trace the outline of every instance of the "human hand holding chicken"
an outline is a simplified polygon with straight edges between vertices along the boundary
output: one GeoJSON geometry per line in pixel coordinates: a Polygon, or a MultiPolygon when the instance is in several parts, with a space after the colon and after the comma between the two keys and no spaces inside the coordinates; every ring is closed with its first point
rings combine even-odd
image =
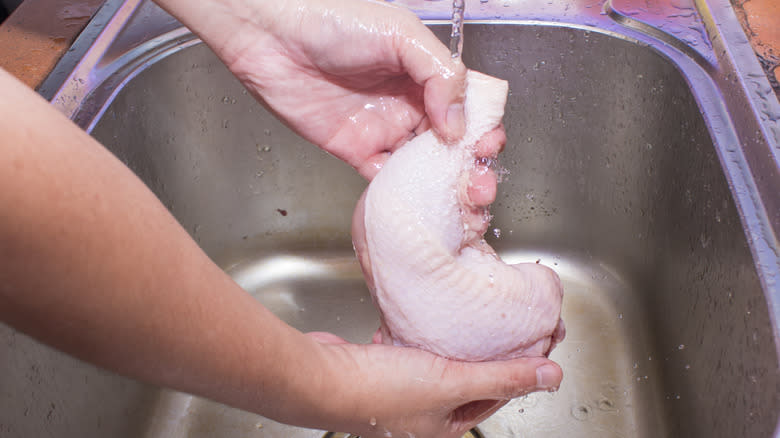
{"type": "MultiPolygon", "coordinates": [[[[231,280],[202,251],[142,182],[104,148],[13,78],[0,71],[3,94],[0,116],[5,141],[0,144],[0,211],[0,248],[6,261],[0,268],[0,320],[75,356],[136,379],[207,397],[293,425],[352,432],[365,437],[404,436],[457,438],[508,400],[531,391],[557,388],[562,377],[559,367],[543,357],[472,363],[448,359],[421,349],[387,345],[355,345],[326,334],[304,335],[278,319],[231,280]],[[328,406],[321,403],[321,394],[330,394],[328,406]]],[[[365,178],[373,179],[394,152],[415,136],[434,135],[449,146],[468,133],[463,110],[466,71],[411,13],[384,3],[365,0],[214,0],[208,1],[158,0],[159,4],[200,35],[254,95],[300,135],[354,166],[365,178]]],[[[495,197],[495,176],[487,169],[467,173],[459,204],[479,211],[495,197]]],[[[494,156],[503,145],[503,129],[493,125],[476,139],[475,158],[494,156]]]]}

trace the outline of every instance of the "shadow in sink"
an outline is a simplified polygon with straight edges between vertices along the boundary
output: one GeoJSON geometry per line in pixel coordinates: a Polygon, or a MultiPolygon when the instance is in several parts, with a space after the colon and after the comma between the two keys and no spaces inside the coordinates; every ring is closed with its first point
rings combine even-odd
{"type": "MultiPolygon", "coordinates": [[[[566,286],[563,313],[568,336],[551,357],[563,366],[565,377],[560,392],[536,394],[516,400],[479,427],[484,437],[539,436],[606,437],[766,437],[774,433],[780,408],[777,351],[765,299],[742,225],[713,142],[685,78],[670,62],[648,47],[588,30],[555,26],[468,24],[463,59],[469,67],[509,80],[511,89],[505,121],[509,142],[499,164],[507,171],[499,188],[489,240],[509,262],[538,260],[558,270],[566,286]]],[[[247,290],[287,322],[302,330],[328,330],[356,342],[367,342],[379,323],[352,252],[349,232],[352,209],[366,184],[352,169],[298,138],[254,101],[206,47],[199,44],[165,58],[139,74],[120,91],[91,133],[142,177],[206,251],[247,290]]],[[[161,390],[145,428],[145,436],[217,436],[322,437],[325,431],[297,429],[184,394],[161,390]]],[[[433,26],[443,39],[448,29],[433,26]]]]}

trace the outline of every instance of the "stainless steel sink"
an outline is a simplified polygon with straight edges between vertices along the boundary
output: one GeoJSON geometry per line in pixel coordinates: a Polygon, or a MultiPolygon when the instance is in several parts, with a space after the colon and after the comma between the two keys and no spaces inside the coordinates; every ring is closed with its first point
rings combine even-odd
{"type": "MultiPolygon", "coordinates": [[[[780,388],[778,329],[780,297],[778,252],[779,206],[777,101],[761,101],[763,83],[735,38],[729,2],[700,1],[688,16],[710,40],[698,46],[663,29],[645,10],[634,13],[617,3],[567,2],[535,9],[510,2],[508,7],[474,9],[465,30],[464,60],[469,67],[509,80],[511,92],[505,121],[509,142],[499,164],[506,170],[494,207],[490,241],[508,261],[541,261],[560,272],[566,292],[563,311],[568,337],[552,354],[566,373],[560,392],[533,394],[513,402],[478,428],[483,437],[779,437],[780,388]]],[[[206,46],[148,3],[121,2],[52,97],[56,104],[133,169],[167,206],[207,253],[251,294],[300,331],[328,330],[355,342],[367,342],[379,323],[351,249],[349,229],[353,206],[366,184],[352,169],[297,137],[252,99],[206,46]]],[[[0,436],[227,437],[322,437],[326,431],[300,430],[196,397],[138,383],[95,368],[39,344],[5,326],[0,326],[0,436]]],[[[444,39],[449,29],[432,20],[429,25],[444,39]]],[[[436,4],[419,14],[437,19],[436,4]]]]}

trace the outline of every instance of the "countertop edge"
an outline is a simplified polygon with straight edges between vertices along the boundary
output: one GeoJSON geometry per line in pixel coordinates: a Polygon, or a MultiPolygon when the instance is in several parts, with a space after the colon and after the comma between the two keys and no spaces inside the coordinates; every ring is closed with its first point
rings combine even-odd
{"type": "Polygon", "coordinates": [[[105,0],[81,0],[74,2],[63,2],[56,0],[25,0],[0,26],[0,66],[30,87],[36,89],[41,85],[60,59],[66,52],[105,0]]]}

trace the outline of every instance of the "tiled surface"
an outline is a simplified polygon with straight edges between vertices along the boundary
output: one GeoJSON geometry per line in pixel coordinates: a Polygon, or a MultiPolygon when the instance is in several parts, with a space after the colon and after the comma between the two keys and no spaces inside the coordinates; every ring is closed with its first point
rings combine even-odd
{"type": "Polygon", "coordinates": [[[79,0],[71,1],[49,0],[25,0],[0,27],[0,66],[16,76],[33,89],[40,85],[103,2],[103,0],[79,0]]]}
{"type": "Polygon", "coordinates": [[[732,0],[743,27],[768,75],[778,97],[780,99],[780,0],[732,0]]]}

